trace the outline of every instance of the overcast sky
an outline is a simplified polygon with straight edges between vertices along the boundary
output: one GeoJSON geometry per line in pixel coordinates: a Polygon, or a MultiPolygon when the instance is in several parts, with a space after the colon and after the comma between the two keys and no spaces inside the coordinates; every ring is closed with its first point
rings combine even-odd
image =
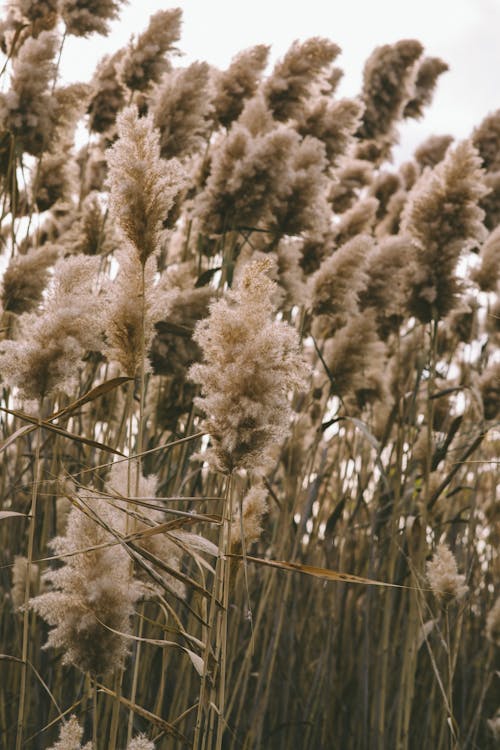
{"type": "Polygon", "coordinates": [[[129,0],[107,38],[94,36],[88,40],[68,39],[63,56],[62,69],[65,80],[89,80],[99,58],[126,44],[131,35],[145,29],[151,14],[161,9],[179,6],[183,11],[183,29],[179,47],[185,55],[176,62],[182,66],[198,59],[224,69],[238,51],[259,43],[271,44],[271,60],[281,57],[295,39],[303,40],[311,36],[327,36],[343,49],[338,61],[345,75],[338,93],[343,96],[356,94],[360,89],[363,64],[374,47],[404,38],[417,38],[423,43],[427,54],[439,56],[449,64],[451,70],[440,78],[434,102],[422,122],[405,125],[401,156],[407,156],[427,135],[449,133],[459,138],[466,137],[487,113],[500,107],[499,73],[500,69],[500,0],[341,0],[212,0],[183,0],[169,4],[164,0],[129,0]]]}

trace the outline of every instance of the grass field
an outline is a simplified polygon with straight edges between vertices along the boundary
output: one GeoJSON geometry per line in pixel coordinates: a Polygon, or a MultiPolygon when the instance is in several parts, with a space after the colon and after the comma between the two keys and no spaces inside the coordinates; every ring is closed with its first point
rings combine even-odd
{"type": "Polygon", "coordinates": [[[400,167],[390,162],[402,122],[423,116],[446,65],[411,38],[376,48],[366,63],[358,97],[338,98],[337,44],[321,37],[297,43],[271,68],[264,44],[242,51],[224,72],[199,61],[181,68],[173,54],[180,41],[181,10],[158,11],[127,47],[98,62],[91,83],[59,85],[59,61],[67,37],[104,33],[122,2],[16,1],[0,26],[3,61],[0,103],[1,268],[0,333],[0,749],[5,750],[213,750],[495,750],[500,740],[499,456],[500,372],[500,110],[489,114],[461,143],[441,134],[430,138],[400,167]],[[74,142],[83,125],[87,134],[83,147],[74,142]]]}

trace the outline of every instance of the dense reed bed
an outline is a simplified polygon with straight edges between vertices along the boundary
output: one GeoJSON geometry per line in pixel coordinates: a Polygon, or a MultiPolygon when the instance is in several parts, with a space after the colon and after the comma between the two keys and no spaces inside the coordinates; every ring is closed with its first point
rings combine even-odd
{"type": "Polygon", "coordinates": [[[1,250],[0,375],[0,747],[9,750],[325,749],[360,750],[494,750],[500,739],[499,652],[500,643],[498,450],[499,440],[500,109],[487,116],[463,142],[441,133],[421,144],[410,160],[396,168],[390,158],[403,120],[422,117],[446,64],[410,39],[376,48],[366,63],[359,97],[339,98],[338,45],[323,37],[295,43],[273,68],[266,45],[243,50],[223,72],[203,62],[181,66],[181,10],[160,10],[128,45],[98,63],[92,81],[62,87],[57,73],[67,37],[106,33],[122,2],[15,0],[0,26],[3,59],[0,111],[1,250]]]}

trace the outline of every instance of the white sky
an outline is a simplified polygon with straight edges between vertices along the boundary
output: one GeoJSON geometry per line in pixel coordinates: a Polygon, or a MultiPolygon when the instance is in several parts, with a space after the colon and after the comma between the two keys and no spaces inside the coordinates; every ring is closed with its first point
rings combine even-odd
{"type": "Polygon", "coordinates": [[[417,38],[423,43],[426,53],[444,58],[451,70],[440,77],[433,104],[422,122],[405,124],[400,155],[406,158],[427,135],[449,133],[459,138],[466,137],[487,113],[500,107],[499,73],[500,69],[500,0],[341,0],[184,0],[170,3],[163,0],[129,0],[107,38],[94,36],[87,40],[69,39],[63,52],[62,70],[65,80],[89,80],[97,62],[104,55],[126,44],[132,33],[138,33],[146,27],[151,14],[161,9],[179,6],[183,11],[182,36],[178,46],[185,54],[175,64],[184,65],[198,59],[224,69],[236,52],[259,43],[271,44],[271,61],[283,55],[293,40],[318,35],[330,38],[342,48],[342,54],[337,61],[344,71],[344,78],[338,93],[343,96],[356,94],[360,88],[363,64],[375,46],[405,38],[417,38]]]}

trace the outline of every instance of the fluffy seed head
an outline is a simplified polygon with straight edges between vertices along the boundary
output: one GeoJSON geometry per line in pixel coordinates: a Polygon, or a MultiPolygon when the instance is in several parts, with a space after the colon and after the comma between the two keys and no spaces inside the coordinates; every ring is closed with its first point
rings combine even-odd
{"type": "Polygon", "coordinates": [[[60,0],[60,11],[66,26],[66,30],[68,34],[80,37],[86,37],[95,32],[102,35],[107,35],[109,32],[109,22],[119,17],[120,6],[124,4],[125,0],[60,0]]]}
{"type": "Polygon", "coordinates": [[[193,366],[190,371],[190,378],[201,385],[203,396],[196,402],[206,416],[204,426],[212,438],[213,448],[208,457],[216,468],[228,474],[238,468],[261,470],[269,463],[269,449],[287,436],[291,417],[291,408],[288,398],[289,389],[304,387],[306,366],[299,352],[297,332],[286,323],[276,320],[272,302],[275,286],[266,273],[270,266],[268,260],[248,264],[235,291],[211,305],[209,317],[197,325],[194,337],[203,352],[204,362],[193,366]]]}
{"type": "Polygon", "coordinates": [[[486,238],[486,231],[482,222],[484,213],[477,204],[486,191],[482,177],[479,158],[475,149],[469,141],[463,141],[453,150],[448,151],[445,159],[433,170],[424,173],[412,190],[402,220],[402,231],[410,236],[416,247],[416,266],[412,271],[412,292],[409,303],[410,311],[423,322],[443,317],[454,307],[459,287],[455,269],[460,253],[486,238]]]}
{"type": "Polygon", "coordinates": [[[97,259],[79,256],[59,260],[55,268],[54,275],[41,311],[21,314],[18,321],[19,335],[16,341],[3,341],[0,348],[0,366],[4,378],[10,385],[19,387],[22,398],[38,400],[54,392],[72,393],[77,377],[82,358],[88,350],[98,351],[101,347],[101,325],[98,314],[100,301],[93,293],[97,259]]]}
{"type": "Polygon", "coordinates": [[[419,64],[416,77],[414,91],[411,98],[404,107],[403,114],[404,118],[421,118],[424,113],[424,108],[431,103],[435,87],[439,76],[443,73],[449,70],[449,66],[442,60],[436,57],[426,57],[419,64]]]}
{"type": "Polygon", "coordinates": [[[481,261],[480,266],[472,271],[471,275],[482,291],[490,292],[494,292],[500,279],[500,225],[490,234],[481,249],[480,255],[481,261]]]}
{"type": "Polygon", "coordinates": [[[131,740],[127,747],[127,750],[155,750],[155,746],[153,742],[149,740],[143,735],[139,735],[131,740]]]}
{"type": "Polygon", "coordinates": [[[242,516],[239,508],[235,511],[231,529],[231,543],[238,547],[242,547],[241,524],[241,518],[243,518],[243,531],[245,547],[247,547],[260,538],[262,531],[262,519],[268,509],[266,500],[268,492],[263,488],[255,486],[250,489],[243,499],[242,504],[242,516]]]}
{"type": "Polygon", "coordinates": [[[215,93],[213,101],[214,119],[226,127],[238,118],[243,109],[245,102],[253,96],[257,89],[262,72],[266,66],[269,53],[269,47],[265,45],[257,45],[238,54],[232,61],[228,69],[218,74],[215,79],[215,93]]]}
{"type": "Polygon", "coordinates": [[[88,107],[89,121],[89,126],[92,131],[99,133],[104,133],[114,124],[117,114],[125,105],[125,87],[119,79],[118,68],[124,54],[124,50],[119,50],[113,55],[102,58],[95,71],[91,84],[91,95],[88,107]]]}
{"type": "Polygon", "coordinates": [[[367,258],[373,247],[373,240],[367,235],[362,234],[353,238],[325,260],[311,279],[312,313],[326,319],[318,321],[321,334],[319,330],[315,333],[323,338],[333,333],[337,329],[347,324],[349,320],[357,311],[359,293],[368,280],[364,268],[367,258]]]}
{"type": "Polygon", "coordinates": [[[409,97],[411,89],[410,85],[413,67],[423,50],[422,46],[417,40],[399,40],[395,45],[384,45],[376,48],[368,59],[364,68],[362,98],[365,108],[359,133],[362,138],[375,139],[389,133],[393,124],[402,113],[402,107],[409,97]]]}
{"type": "Polygon", "coordinates": [[[28,153],[37,157],[49,147],[55,124],[55,102],[49,94],[49,85],[54,78],[56,68],[54,60],[59,41],[56,32],[44,31],[36,39],[30,38],[25,41],[13,63],[11,83],[9,92],[0,94],[0,120],[5,130],[9,130],[28,153]]]}
{"type": "Polygon", "coordinates": [[[431,561],[427,562],[426,570],[428,581],[436,598],[446,604],[454,601],[458,601],[468,592],[468,587],[465,583],[465,576],[458,573],[456,560],[452,552],[446,544],[439,544],[431,561]]]}
{"type": "Polygon", "coordinates": [[[137,108],[132,106],[125,109],[117,118],[118,132],[119,138],[108,152],[110,199],[110,207],[122,232],[134,248],[142,265],[158,247],[162,230],[162,224],[173,204],[175,197],[184,185],[184,173],[179,163],[175,160],[165,161],[160,158],[159,132],[154,128],[152,117],[139,118],[137,108]]]}
{"type": "Polygon", "coordinates": [[[30,600],[30,606],[52,626],[46,647],[63,648],[63,662],[95,675],[105,674],[124,662],[128,649],[128,641],[120,635],[130,633],[130,620],[136,602],[142,592],[142,586],[132,579],[130,572],[130,559],[121,544],[115,544],[116,538],[102,524],[122,535],[125,533],[126,523],[124,513],[111,506],[106,499],[96,496],[88,498],[91,493],[87,492],[88,511],[74,506],[69,514],[65,536],[54,539],[51,544],[56,554],[64,555],[82,550],[93,549],[64,557],[64,565],[45,574],[45,580],[52,585],[52,590],[30,600]]]}
{"type": "Polygon", "coordinates": [[[165,75],[154,96],[150,110],[153,116],[155,126],[159,129],[161,156],[165,158],[188,156],[199,148],[208,130],[208,114],[211,106],[208,88],[210,70],[207,63],[195,62],[186,68],[175,70],[165,75]]]}
{"type": "Polygon", "coordinates": [[[414,154],[416,160],[422,168],[428,166],[433,167],[443,160],[447,150],[454,138],[451,135],[433,135],[428,137],[425,141],[418,146],[414,154]]]}
{"type": "Polygon", "coordinates": [[[151,16],[148,27],[137,39],[135,43],[131,43],[121,64],[121,76],[124,83],[133,91],[145,91],[150,85],[159,81],[163,73],[170,68],[170,63],[166,57],[167,53],[175,51],[173,44],[180,38],[180,28],[182,12],[180,8],[161,10],[151,16]]]}
{"type": "Polygon", "coordinates": [[[277,62],[272,73],[265,82],[263,90],[271,110],[277,120],[284,121],[299,114],[306,98],[316,86],[321,88],[322,76],[326,77],[327,69],[340,52],[340,48],[330,40],[318,37],[313,37],[302,43],[295,41],[282,60],[277,62]]]}
{"type": "Polygon", "coordinates": [[[42,299],[42,295],[49,279],[49,268],[55,262],[57,255],[57,247],[50,245],[46,245],[37,250],[32,250],[24,255],[17,255],[12,258],[3,275],[1,300],[4,310],[19,314],[33,310],[42,299]]]}
{"type": "Polygon", "coordinates": [[[237,123],[214,152],[210,176],[204,189],[197,198],[195,210],[201,221],[203,230],[207,232],[221,232],[238,226],[253,227],[263,224],[267,226],[272,219],[273,209],[285,201],[289,193],[293,170],[293,160],[299,139],[296,131],[282,125],[254,138],[247,128],[237,123]]]}

